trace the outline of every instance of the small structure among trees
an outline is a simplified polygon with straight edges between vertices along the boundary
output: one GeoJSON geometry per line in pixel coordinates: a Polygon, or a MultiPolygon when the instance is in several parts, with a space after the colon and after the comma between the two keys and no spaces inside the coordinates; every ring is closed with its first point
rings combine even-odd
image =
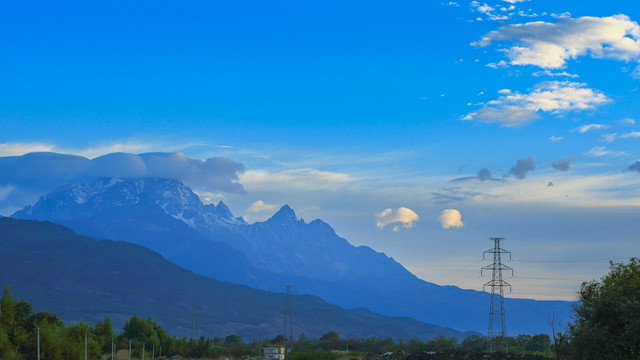
{"type": "Polygon", "coordinates": [[[264,345],[263,350],[263,359],[266,360],[284,360],[285,358],[285,346],[281,345],[264,345]]]}

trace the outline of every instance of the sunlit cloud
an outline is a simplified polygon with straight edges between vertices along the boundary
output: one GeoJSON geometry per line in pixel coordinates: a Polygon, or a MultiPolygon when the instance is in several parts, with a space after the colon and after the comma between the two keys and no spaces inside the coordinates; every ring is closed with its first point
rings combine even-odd
{"type": "Polygon", "coordinates": [[[248,213],[255,213],[267,211],[270,211],[276,208],[277,205],[264,203],[262,200],[258,200],[249,206],[246,211],[248,213]]]}
{"type": "Polygon", "coordinates": [[[442,228],[446,229],[453,228],[459,228],[465,226],[461,220],[461,214],[458,210],[454,209],[446,209],[441,212],[437,220],[441,223],[442,228]]]}
{"type": "Polygon", "coordinates": [[[487,123],[498,123],[505,127],[522,127],[541,117],[541,113],[561,114],[572,111],[579,111],[593,109],[612,101],[599,91],[588,88],[586,84],[566,81],[548,81],[537,84],[529,93],[520,93],[506,88],[497,92],[502,95],[498,99],[487,102],[484,107],[466,115],[462,120],[472,120],[487,123]]]}
{"type": "Polygon", "coordinates": [[[401,207],[394,211],[390,208],[386,209],[379,213],[375,214],[376,224],[377,227],[382,230],[386,226],[390,224],[398,223],[401,225],[394,226],[393,229],[394,232],[398,232],[400,230],[400,226],[407,229],[412,228],[417,221],[419,220],[419,216],[412,210],[405,207],[401,207]]]}
{"type": "Polygon", "coordinates": [[[567,61],[583,56],[590,56],[596,58],[605,58],[626,61],[636,61],[640,56],[640,26],[625,15],[621,14],[608,17],[598,17],[564,18],[555,23],[544,22],[540,21],[521,24],[507,25],[483,35],[479,41],[472,43],[473,46],[485,47],[496,41],[512,41],[516,43],[507,48],[505,52],[512,65],[531,65],[547,69],[557,69],[565,67],[567,61]]]}

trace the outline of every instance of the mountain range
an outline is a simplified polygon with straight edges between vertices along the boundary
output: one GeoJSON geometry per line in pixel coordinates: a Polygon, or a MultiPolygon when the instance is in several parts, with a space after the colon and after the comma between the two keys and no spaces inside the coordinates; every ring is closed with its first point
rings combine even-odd
{"type": "MultiPolygon", "coordinates": [[[[193,191],[177,180],[156,178],[131,178],[123,179],[101,178],[87,183],[69,183],[44,196],[35,204],[15,213],[14,218],[52,221],[69,227],[80,233],[100,239],[122,240],[145,246],[161,254],[169,260],[199,274],[264,290],[281,291],[285,284],[291,284],[296,293],[317,295],[327,302],[350,308],[364,308],[389,316],[406,316],[424,322],[457,329],[485,332],[488,324],[488,293],[432,284],[419,279],[393,259],[366,246],[356,247],[337,235],[328,224],[318,219],[308,223],[298,218],[290,207],[285,205],[267,221],[248,224],[241,218],[236,218],[223,202],[205,205],[193,191]]],[[[521,299],[506,299],[509,334],[549,332],[548,318],[552,313],[558,320],[568,319],[570,303],[562,301],[540,301],[521,299]]]]}
{"type": "MultiPolygon", "coordinates": [[[[76,322],[82,320],[94,323],[108,316],[117,330],[133,315],[152,318],[171,333],[181,336],[190,336],[195,312],[198,333],[210,337],[240,334],[247,342],[254,338],[274,337],[283,331],[285,294],[253,289],[247,286],[224,282],[199,275],[171,263],[158,254],[144,247],[126,242],[106,240],[98,241],[75,233],[70,229],[57,224],[28,220],[19,220],[0,217],[0,285],[11,285],[13,294],[33,304],[36,310],[57,313],[64,321],[76,322]]],[[[470,334],[419,322],[409,318],[387,317],[362,309],[347,310],[310,295],[292,295],[294,333],[317,338],[328,331],[336,331],[343,337],[384,337],[425,339],[442,335],[462,338],[470,334]]]]}

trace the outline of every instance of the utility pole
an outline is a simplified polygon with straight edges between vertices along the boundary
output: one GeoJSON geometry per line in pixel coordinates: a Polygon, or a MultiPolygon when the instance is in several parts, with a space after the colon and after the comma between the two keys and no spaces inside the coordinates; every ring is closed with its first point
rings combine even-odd
{"type": "Polygon", "coordinates": [[[195,335],[195,339],[197,339],[199,337],[198,320],[197,314],[194,308],[192,315],[192,323],[191,334],[191,338],[194,339],[194,333],[195,335]]]}
{"type": "Polygon", "coordinates": [[[503,280],[502,270],[511,271],[511,276],[513,276],[513,268],[506,265],[502,264],[502,254],[509,255],[509,262],[511,259],[511,253],[500,246],[500,242],[506,240],[503,238],[493,237],[489,239],[494,242],[494,247],[483,252],[483,261],[488,253],[493,255],[493,263],[482,268],[480,276],[484,276],[483,272],[491,270],[492,274],[492,280],[483,285],[483,292],[488,286],[491,290],[490,301],[488,334],[489,348],[489,352],[500,351],[504,351],[508,352],[508,347],[506,341],[506,326],[504,300],[504,288],[508,287],[511,293],[511,285],[503,280]]]}
{"type": "MultiPolygon", "coordinates": [[[[284,327],[283,336],[287,339],[287,333],[289,334],[290,349],[293,349],[294,342],[293,338],[292,321],[292,313],[291,294],[291,290],[290,292],[291,285],[286,285],[286,291],[287,289],[286,296],[285,308],[284,321],[284,327]],[[287,327],[289,331],[287,332],[287,327]]],[[[285,350],[286,348],[286,341],[285,343],[285,350]]]]}

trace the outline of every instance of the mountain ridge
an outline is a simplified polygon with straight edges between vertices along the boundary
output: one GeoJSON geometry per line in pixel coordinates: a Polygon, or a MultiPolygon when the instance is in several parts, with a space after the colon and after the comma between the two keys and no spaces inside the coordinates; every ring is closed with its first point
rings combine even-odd
{"type": "MultiPolygon", "coordinates": [[[[171,263],[159,254],[139,245],[121,241],[103,240],[99,241],[77,234],[71,229],[54,223],[0,217],[0,286],[10,285],[15,296],[27,299],[37,310],[56,313],[67,322],[87,321],[95,323],[109,316],[116,327],[121,327],[130,316],[151,317],[171,333],[180,336],[189,336],[193,311],[198,313],[200,330],[208,337],[240,334],[248,338],[261,336],[275,337],[283,327],[282,306],[284,294],[261,290],[204,277],[171,263]]],[[[315,338],[329,331],[337,331],[346,337],[371,337],[418,338],[423,340],[440,335],[464,337],[472,333],[464,333],[406,318],[390,318],[366,310],[349,310],[327,303],[315,296],[293,294],[292,301],[295,312],[294,331],[315,338]]]]}
{"type": "MultiPolygon", "coordinates": [[[[224,220],[207,208],[191,190],[176,180],[150,178],[134,179],[118,180],[122,189],[114,199],[107,196],[106,208],[92,208],[77,201],[69,201],[78,191],[68,186],[43,198],[34,205],[16,213],[13,217],[55,221],[68,226],[81,233],[100,237],[108,232],[110,238],[147,245],[178,264],[201,274],[266,290],[280,290],[283,284],[294,284],[297,292],[316,295],[331,303],[350,308],[361,307],[390,316],[408,316],[423,321],[462,330],[485,331],[488,321],[486,305],[490,301],[486,293],[449,286],[441,286],[426,282],[418,278],[393,259],[366,246],[355,247],[335,233],[331,226],[318,219],[309,223],[297,218],[293,209],[286,204],[268,220],[251,224],[234,220],[229,209],[224,220]],[[133,197],[151,200],[130,204],[124,201],[133,194],[129,189],[143,191],[133,197]],[[174,225],[161,241],[154,241],[160,232],[153,228],[174,225]],[[207,261],[206,256],[212,251],[219,251],[220,262],[207,261]],[[59,215],[75,213],[75,219],[59,215]],[[148,207],[133,210],[134,205],[148,207]],[[128,211],[127,216],[121,216],[122,211],[128,211]],[[176,257],[176,243],[180,244],[176,257]],[[167,203],[181,205],[170,207],[167,203]]],[[[554,313],[558,319],[568,318],[569,302],[505,299],[510,312],[519,316],[510,318],[509,330],[515,333],[539,333],[548,330],[547,316],[554,313]]],[[[111,184],[114,179],[97,179],[100,184],[111,184]]],[[[104,186],[87,184],[74,185],[79,188],[104,186]]],[[[223,202],[215,208],[228,208],[223,202]]]]}

